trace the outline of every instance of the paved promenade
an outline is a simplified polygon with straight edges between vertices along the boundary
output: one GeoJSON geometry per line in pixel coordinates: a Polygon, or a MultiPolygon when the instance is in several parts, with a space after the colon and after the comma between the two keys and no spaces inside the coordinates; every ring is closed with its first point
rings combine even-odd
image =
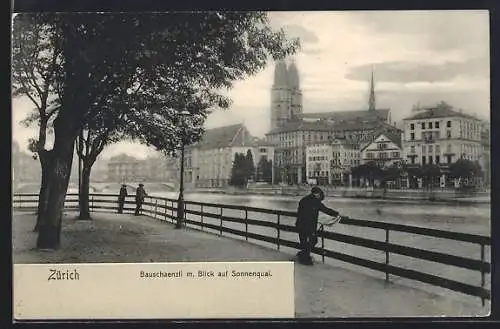
{"type": "MultiPolygon", "coordinates": [[[[69,263],[92,262],[158,262],[201,261],[285,261],[290,259],[290,255],[253,244],[190,229],[174,230],[173,225],[144,216],[136,217],[128,215],[93,213],[94,220],[90,222],[75,222],[76,213],[65,213],[62,232],[62,246],[60,250],[49,252],[35,250],[36,235],[32,230],[35,218],[32,213],[20,212],[13,215],[13,263],[69,263]]],[[[386,284],[381,280],[359,273],[338,267],[319,263],[312,267],[299,265],[295,265],[295,297],[296,317],[352,317],[458,316],[487,315],[489,307],[482,308],[479,299],[466,296],[461,300],[443,295],[433,294],[398,284],[386,284]]]]}

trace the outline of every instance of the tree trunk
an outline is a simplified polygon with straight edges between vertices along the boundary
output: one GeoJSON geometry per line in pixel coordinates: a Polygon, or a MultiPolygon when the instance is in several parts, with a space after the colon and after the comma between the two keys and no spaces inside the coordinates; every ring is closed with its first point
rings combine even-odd
{"type": "MultiPolygon", "coordinates": [[[[47,195],[46,190],[47,192],[48,174],[50,169],[48,163],[48,159],[44,160],[41,159],[41,170],[42,174],[41,181],[41,185],[39,193],[39,197],[37,213],[37,218],[35,226],[33,231],[37,233],[42,219],[43,219],[43,216],[47,202],[47,195]]],[[[48,157],[48,155],[45,156],[48,157]]]]}
{"type": "Polygon", "coordinates": [[[57,135],[52,153],[51,162],[47,177],[48,178],[46,192],[46,197],[47,203],[40,222],[39,226],[37,242],[37,248],[44,249],[57,249],[60,245],[60,238],[63,209],[71,171],[71,167],[73,158],[74,140],[71,136],[65,136],[59,139],[57,135]]]}
{"type": "Polygon", "coordinates": [[[81,185],[79,191],[79,208],[80,214],[78,218],[80,220],[90,220],[89,198],[90,176],[91,170],[91,166],[84,161],[82,170],[81,179],[81,185]]]}

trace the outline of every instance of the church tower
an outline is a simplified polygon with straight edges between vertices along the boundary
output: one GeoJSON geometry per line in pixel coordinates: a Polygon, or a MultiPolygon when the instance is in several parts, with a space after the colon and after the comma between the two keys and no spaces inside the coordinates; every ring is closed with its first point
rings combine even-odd
{"type": "Polygon", "coordinates": [[[373,66],[372,69],[371,74],[370,89],[369,102],[369,106],[368,110],[371,111],[377,110],[376,109],[375,91],[374,88],[374,77],[373,66]]]}
{"type": "Polygon", "coordinates": [[[291,115],[290,113],[292,119],[303,112],[302,101],[302,93],[300,89],[299,76],[298,70],[296,64],[294,60],[292,60],[288,68],[288,78],[290,91],[291,101],[291,115]]]}
{"type": "Polygon", "coordinates": [[[291,95],[290,93],[288,71],[285,61],[281,60],[276,63],[274,75],[274,81],[271,92],[271,130],[284,126],[291,118],[291,95]]]}

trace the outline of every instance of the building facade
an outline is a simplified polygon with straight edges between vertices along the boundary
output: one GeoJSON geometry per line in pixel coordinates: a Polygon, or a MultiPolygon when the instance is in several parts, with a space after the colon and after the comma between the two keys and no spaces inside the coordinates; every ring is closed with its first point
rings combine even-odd
{"type": "Polygon", "coordinates": [[[490,186],[491,182],[491,151],[490,125],[488,122],[484,122],[481,134],[481,139],[482,153],[480,159],[480,164],[483,171],[483,179],[486,186],[490,186]]]}
{"type": "MultiPolygon", "coordinates": [[[[303,113],[302,106],[302,96],[299,85],[299,77],[297,68],[294,64],[287,68],[285,62],[277,62],[275,70],[274,83],[271,92],[271,129],[266,135],[266,141],[275,146],[275,156],[274,160],[277,182],[292,184],[303,184],[309,176],[308,156],[306,152],[307,147],[311,146],[311,153],[317,145],[325,145],[335,138],[344,139],[351,145],[361,145],[372,141],[379,133],[396,134],[401,134],[401,130],[397,128],[391,120],[391,114],[389,109],[377,109],[375,101],[375,90],[373,72],[371,78],[367,110],[351,111],[341,111],[314,113],[303,113]],[[293,90],[297,90],[297,97],[293,98],[293,90]]],[[[343,175],[340,168],[337,168],[339,176],[343,175]]],[[[345,154],[342,147],[337,153],[345,154]]],[[[352,161],[360,161],[353,158],[352,161]]]]}
{"type": "Polygon", "coordinates": [[[345,138],[335,138],[332,142],[332,155],[333,153],[331,168],[332,183],[338,185],[348,184],[350,187],[352,184],[352,177],[350,173],[353,168],[361,164],[361,159],[360,144],[345,138]]]}
{"type": "Polygon", "coordinates": [[[134,182],[142,180],[146,173],[142,167],[139,159],[122,153],[116,156],[111,157],[107,165],[108,167],[108,181],[124,183],[130,182],[134,182]]]}
{"type": "Polygon", "coordinates": [[[206,130],[201,140],[197,143],[186,148],[185,154],[184,173],[184,181],[188,186],[199,187],[223,187],[228,186],[231,176],[234,158],[237,153],[246,154],[250,150],[256,168],[261,157],[272,160],[274,157],[274,148],[266,142],[256,138],[251,135],[243,124],[233,125],[206,130]]]}
{"type": "Polygon", "coordinates": [[[440,105],[436,107],[424,109],[405,119],[403,124],[405,125],[403,147],[406,160],[408,164],[422,165],[429,164],[436,164],[446,167],[462,158],[474,161],[479,161],[483,152],[483,147],[481,144],[481,121],[474,117],[454,110],[447,106],[440,105]]]}
{"type": "Polygon", "coordinates": [[[349,142],[351,141],[341,138],[335,138],[327,144],[315,144],[307,146],[306,151],[307,182],[310,184],[327,185],[339,185],[352,184],[352,178],[350,174],[352,168],[360,165],[361,157],[359,144],[349,142]]]}
{"type": "Polygon", "coordinates": [[[305,182],[306,178],[306,149],[308,145],[323,144],[328,144],[334,133],[333,126],[326,122],[298,120],[288,122],[285,126],[273,130],[266,134],[266,141],[270,144],[274,146],[274,166],[276,182],[288,184],[301,184],[305,182]]]}
{"type": "Polygon", "coordinates": [[[328,144],[314,144],[306,147],[306,157],[307,179],[307,184],[320,185],[332,184],[331,165],[333,160],[333,156],[332,145],[328,144]]]}
{"type": "Polygon", "coordinates": [[[149,156],[145,159],[140,159],[124,154],[120,154],[120,155],[110,158],[107,164],[107,180],[115,182],[136,182],[140,181],[147,182],[166,182],[175,180],[178,169],[175,160],[161,156],[149,156]]]}
{"type": "Polygon", "coordinates": [[[371,142],[362,147],[360,151],[361,153],[361,163],[365,164],[369,162],[374,162],[381,168],[385,169],[395,165],[398,166],[400,165],[403,159],[402,155],[401,140],[394,138],[390,138],[384,134],[380,134],[371,142]]]}

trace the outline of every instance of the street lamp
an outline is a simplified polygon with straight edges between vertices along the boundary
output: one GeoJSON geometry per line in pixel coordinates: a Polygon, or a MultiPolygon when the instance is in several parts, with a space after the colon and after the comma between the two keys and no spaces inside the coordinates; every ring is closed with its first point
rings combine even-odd
{"type": "Polygon", "coordinates": [[[191,114],[187,111],[183,111],[180,113],[181,117],[181,124],[182,128],[181,139],[181,146],[180,151],[181,149],[180,170],[180,181],[179,194],[177,204],[178,205],[177,210],[177,219],[175,229],[179,229],[182,227],[182,223],[184,216],[184,194],[183,196],[184,190],[184,159],[185,143],[184,118],[191,114]]]}

